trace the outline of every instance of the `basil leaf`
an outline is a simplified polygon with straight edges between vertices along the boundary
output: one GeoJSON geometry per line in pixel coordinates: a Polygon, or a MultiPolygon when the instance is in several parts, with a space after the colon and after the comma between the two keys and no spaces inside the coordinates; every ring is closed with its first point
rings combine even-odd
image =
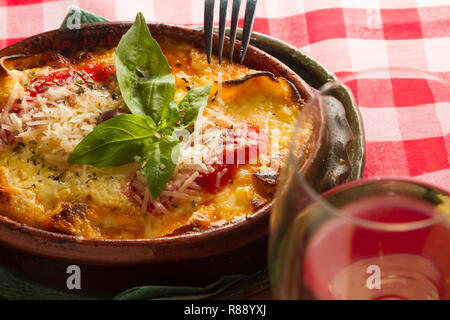
{"type": "Polygon", "coordinates": [[[181,124],[186,127],[190,125],[194,122],[198,115],[199,110],[206,105],[208,100],[211,87],[211,83],[207,85],[193,89],[186,94],[178,105],[180,113],[181,124]]]}
{"type": "Polygon", "coordinates": [[[156,127],[152,119],[148,116],[143,116],[128,114],[119,115],[100,124],[79,143],[69,157],[68,162],[72,164],[88,164],[97,167],[114,166],[118,166],[135,161],[136,154],[140,156],[145,149],[149,147],[155,138],[156,127]]]}
{"type": "Polygon", "coordinates": [[[173,129],[173,127],[176,123],[180,121],[180,113],[177,105],[175,101],[172,101],[167,107],[163,109],[161,117],[161,128],[165,128],[169,127],[169,129],[173,129]]]}
{"type": "Polygon", "coordinates": [[[160,119],[162,110],[174,99],[175,89],[175,81],[167,60],[157,42],[151,35],[142,12],[138,14],[133,25],[121,39],[115,53],[115,62],[117,78],[123,99],[132,113],[140,115],[150,115],[157,124],[160,119]]]}
{"type": "Polygon", "coordinates": [[[172,134],[163,137],[159,140],[154,142],[147,151],[144,160],[144,165],[141,170],[146,179],[146,182],[153,199],[156,199],[160,194],[172,176],[178,161],[179,151],[179,141],[176,135],[172,134]]]}

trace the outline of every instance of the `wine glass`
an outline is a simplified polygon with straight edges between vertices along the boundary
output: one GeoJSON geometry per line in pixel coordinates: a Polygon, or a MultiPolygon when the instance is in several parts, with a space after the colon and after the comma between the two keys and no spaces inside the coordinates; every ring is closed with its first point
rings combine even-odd
{"type": "Polygon", "coordinates": [[[337,82],[327,83],[306,103],[299,117],[277,190],[270,223],[269,266],[272,294],[278,299],[450,299],[450,206],[449,181],[436,179],[437,174],[425,170],[432,168],[433,155],[420,152],[436,152],[434,157],[441,159],[441,174],[449,173],[450,149],[438,148],[434,139],[439,133],[445,137],[450,111],[450,85],[446,80],[424,72],[406,69],[378,69],[352,74],[337,82]],[[336,96],[345,85],[352,89],[366,125],[368,174],[378,176],[345,183],[324,192],[316,183],[317,175],[308,175],[304,172],[305,150],[305,130],[320,120],[319,114],[324,111],[324,99],[336,96]],[[381,115],[381,121],[378,126],[371,117],[381,115]]]}

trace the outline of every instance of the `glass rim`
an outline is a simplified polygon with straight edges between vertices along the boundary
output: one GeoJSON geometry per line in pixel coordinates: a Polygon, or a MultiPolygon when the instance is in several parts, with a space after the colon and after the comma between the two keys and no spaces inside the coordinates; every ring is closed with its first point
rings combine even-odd
{"type": "MultiPolygon", "coordinates": [[[[333,193],[347,187],[356,186],[363,183],[390,182],[413,183],[427,188],[434,189],[450,197],[450,193],[435,185],[409,177],[383,176],[378,176],[367,178],[361,178],[339,184],[321,194],[316,191],[304,177],[301,171],[296,168],[294,177],[299,180],[304,189],[314,202],[320,205],[333,215],[344,218],[359,226],[370,229],[397,232],[403,232],[416,230],[428,227],[442,222],[450,217],[446,212],[436,209],[439,213],[426,219],[408,222],[382,222],[372,221],[354,216],[341,209],[336,208],[322,197],[332,192],[333,193]]],[[[353,92],[347,87],[346,82],[358,79],[363,79],[362,75],[369,75],[384,72],[389,74],[392,79],[392,73],[398,73],[407,76],[418,75],[425,76],[425,80],[435,81],[450,86],[450,82],[432,73],[418,69],[398,67],[392,67],[390,68],[375,68],[354,72],[341,78],[336,81],[327,82],[314,93],[311,98],[306,101],[304,108],[314,105],[310,102],[321,96],[324,91],[341,87],[347,88],[352,94],[351,98],[354,99],[353,92]]],[[[301,120],[302,116],[302,112],[300,112],[290,144],[292,147],[297,132],[299,128],[298,124],[301,120]]],[[[291,146],[288,152],[288,161],[291,163],[296,163],[296,159],[291,146]]],[[[313,104],[318,105],[323,109],[323,103],[313,104]]]]}
{"type": "Polygon", "coordinates": [[[381,222],[373,221],[355,216],[347,212],[332,205],[325,199],[322,197],[349,187],[354,187],[362,184],[382,182],[389,182],[412,183],[427,188],[434,189],[446,195],[449,193],[434,185],[415,179],[408,177],[381,176],[368,178],[359,179],[337,185],[321,194],[317,193],[305,179],[301,173],[297,171],[295,175],[301,182],[302,185],[308,194],[315,203],[323,207],[331,215],[343,218],[356,225],[369,229],[381,231],[398,232],[406,232],[425,228],[442,222],[450,218],[450,215],[444,211],[436,209],[437,215],[430,216],[430,218],[408,222],[381,222]]]}

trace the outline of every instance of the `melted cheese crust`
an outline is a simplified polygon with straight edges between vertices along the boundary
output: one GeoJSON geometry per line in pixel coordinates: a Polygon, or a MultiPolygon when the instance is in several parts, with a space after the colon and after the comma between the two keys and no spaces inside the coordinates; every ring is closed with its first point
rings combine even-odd
{"type": "MultiPolygon", "coordinates": [[[[99,115],[107,109],[126,110],[115,82],[105,87],[91,89],[75,94],[73,88],[53,88],[40,96],[41,104],[49,107],[50,113],[64,107],[76,110],[69,115],[55,115],[55,121],[32,126],[31,134],[16,135],[14,143],[0,143],[0,213],[22,223],[48,230],[89,238],[106,238],[123,239],[152,238],[208,229],[246,217],[271,199],[273,190],[265,189],[255,178],[255,173],[268,168],[270,158],[256,163],[239,166],[232,180],[216,194],[208,193],[203,190],[189,190],[187,199],[176,198],[159,215],[147,212],[124,191],[138,173],[138,163],[132,163],[118,167],[96,168],[91,166],[69,165],[66,160],[74,146],[93,129],[99,115]],[[51,122],[60,120],[66,124],[54,135],[49,134],[51,122]],[[62,95],[56,105],[49,105],[50,94],[62,95]],[[84,97],[94,91],[96,99],[84,97]],[[83,121],[75,121],[76,116],[84,116],[83,121]]],[[[280,82],[281,89],[279,93],[270,91],[270,79],[264,79],[242,87],[238,90],[228,90],[216,82],[220,76],[223,81],[240,78],[255,72],[242,65],[224,63],[220,66],[214,56],[212,65],[207,63],[205,54],[186,43],[177,43],[162,39],[160,44],[169,62],[176,80],[176,100],[180,101],[191,88],[215,82],[207,106],[201,115],[210,127],[230,128],[230,122],[236,124],[249,121],[269,130],[275,129],[279,131],[278,154],[268,154],[280,158],[286,151],[293,126],[302,103],[294,103],[286,83],[280,82]]],[[[32,77],[42,75],[61,68],[59,64],[34,65],[35,57],[28,61],[6,63],[9,69],[16,69],[0,80],[0,111],[4,110],[17,82],[21,87],[17,95],[19,99],[24,95],[26,85],[32,77]]],[[[97,49],[86,53],[77,53],[70,57],[58,57],[59,61],[66,59],[71,67],[96,62],[114,64],[114,49],[97,49]]],[[[4,123],[4,111],[0,123],[4,123]]]]}

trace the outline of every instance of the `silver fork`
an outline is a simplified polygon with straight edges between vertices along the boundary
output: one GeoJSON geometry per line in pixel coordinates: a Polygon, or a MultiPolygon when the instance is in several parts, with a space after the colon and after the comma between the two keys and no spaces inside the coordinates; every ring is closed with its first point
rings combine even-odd
{"type": "MultiPolygon", "coordinates": [[[[246,5],[242,40],[240,54],[240,63],[242,64],[244,60],[249,42],[253,25],[256,6],[257,4],[257,0],[247,0],[246,5]]],[[[208,63],[211,63],[213,36],[213,25],[215,0],[205,0],[204,15],[204,22],[205,44],[208,63]]],[[[241,0],[233,0],[230,34],[229,63],[232,63],[233,59],[234,44],[235,40],[239,14],[241,4],[241,0]]],[[[219,63],[221,63],[224,43],[226,16],[227,12],[228,0],[220,0],[219,23],[219,49],[218,51],[219,63]]]]}

